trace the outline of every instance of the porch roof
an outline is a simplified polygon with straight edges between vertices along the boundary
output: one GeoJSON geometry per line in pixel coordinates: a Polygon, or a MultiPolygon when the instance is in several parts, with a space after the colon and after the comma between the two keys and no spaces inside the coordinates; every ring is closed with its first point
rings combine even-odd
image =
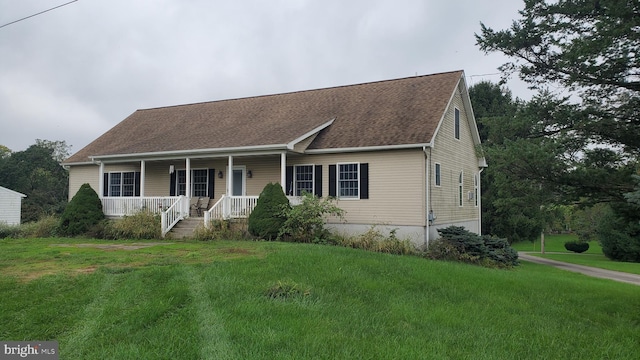
{"type": "Polygon", "coordinates": [[[89,162],[93,159],[128,157],[138,155],[196,153],[259,149],[292,149],[293,145],[317,133],[317,137],[306,148],[310,150],[348,149],[374,147],[399,146],[430,143],[454,90],[463,76],[462,70],[445,73],[337,87],[280,94],[138,110],[65,161],[66,164],[89,162]]]}

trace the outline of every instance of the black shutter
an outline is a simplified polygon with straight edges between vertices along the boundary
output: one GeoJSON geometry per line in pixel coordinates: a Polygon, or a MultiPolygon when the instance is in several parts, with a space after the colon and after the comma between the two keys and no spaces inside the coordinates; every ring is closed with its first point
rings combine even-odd
{"type": "Polygon", "coordinates": [[[329,165],[329,196],[337,197],[336,181],[337,183],[337,170],[336,165],[329,165]]]}
{"type": "Polygon", "coordinates": [[[215,169],[209,169],[208,172],[208,197],[212,199],[214,198],[214,185],[215,173],[215,169]]]}
{"type": "Polygon", "coordinates": [[[368,163],[361,163],[360,166],[360,199],[369,199],[369,184],[368,163]]]}
{"type": "Polygon", "coordinates": [[[103,184],[103,196],[106,197],[108,196],[109,184],[109,175],[108,173],[104,173],[103,178],[104,179],[103,184]]]}
{"type": "Polygon", "coordinates": [[[174,172],[170,174],[170,190],[169,192],[170,196],[176,196],[176,184],[177,178],[176,180],[177,175],[177,171],[174,171],[174,172]]]}
{"type": "Polygon", "coordinates": [[[134,196],[139,197],[140,197],[141,177],[141,172],[135,172],[134,177],[134,196]]]}
{"type": "Polygon", "coordinates": [[[293,173],[294,171],[293,166],[286,166],[286,182],[285,187],[286,191],[286,195],[294,195],[293,190],[293,173]]]}
{"type": "Polygon", "coordinates": [[[314,184],[315,195],[318,197],[322,197],[322,165],[315,165],[314,184]]]}

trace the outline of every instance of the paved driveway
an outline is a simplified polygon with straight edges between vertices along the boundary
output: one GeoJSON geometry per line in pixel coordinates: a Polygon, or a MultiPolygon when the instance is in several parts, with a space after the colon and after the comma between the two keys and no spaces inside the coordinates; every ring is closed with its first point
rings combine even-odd
{"type": "Polygon", "coordinates": [[[590,276],[607,279],[628,283],[640,286],[640,275],[603,269],[580,265],[568,263],[552,260],[530,255],[524,252],[520,252],[518,253],[520,261],[521,260],[553,266],[565,270],[584,274],[590,276]]]}

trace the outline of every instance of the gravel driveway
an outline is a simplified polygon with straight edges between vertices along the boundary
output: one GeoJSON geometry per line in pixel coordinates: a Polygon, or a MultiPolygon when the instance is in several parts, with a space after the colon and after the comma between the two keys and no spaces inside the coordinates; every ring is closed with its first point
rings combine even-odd
{"type": "Polygon", "coordinates": [[[520,261],[521,260],[553,266],[565,270],[584,274],[590,276],[607,279],[628,283],[640,286],[640,275],[603,269],[580,265],[568,263],[552,260],[530,255],[524,252],[520,252],[518,253],[520,261]]]}

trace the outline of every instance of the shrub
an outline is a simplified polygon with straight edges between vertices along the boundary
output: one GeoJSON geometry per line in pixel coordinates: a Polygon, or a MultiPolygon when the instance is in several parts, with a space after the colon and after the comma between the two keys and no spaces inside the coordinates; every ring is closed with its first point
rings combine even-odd
{"type": "Polygon", "coordinates": [[[414,245],[410,240],[401,240],[396,235],[396,228],[390,231],[389,236],[385,236],[376,226],[372,226],[368,231],[357,236],[347,237],[342,239],[340,244],[343,246],[348,247],[376,252],[386,253],[400,255],[415,255],[419,253],[418,249],[414,245]]]}
{"type": "Polygon", "coordinates": [[[247,238],[247,234],[243,230],[232,228],[230,221],[213,219],[208,227],[200,226],[195,229],[194,235],[194,239],[202,241],[233,240],[241,240],[247,238]]]}
{"type": "Polygon", "coordinates": [[[21,237],[22,232],[21,231],[21,226],[19,225],[9,225],[5,222],[0,222],[0,239],[5,238],[17,238],[21,237]]]}
{"type": "Polygon", "coordinates": [[[53,215],[50,215],[41,217],[38,221],[25,224],[22,225],[22,236],[32,238],[39,238],[52,237],[57,235],[58,227],[60,219],[53,215]]]}
{"type": "Polygon", "coordinates": [[[249,216],[248,223],[248,231],[253,235],[268,240],[272,240],[278,237],[279,232],[285,221],[285,217],[283,213],[283,208],[289,208],[289,201],[285,195],[280,185],[276,183],[270,183],[265,186],[258,199],[256,206],[249,216]]]}
{"type": "Polygon", "coordinates": [[[109,221],[106,224],[103,231],[104,233],[104,237],[108,239],[161,239],[161,221],[160,216],[147,211],[141,211],[133,215],[125,216],[120,219],[109,221]]]}
{"type": "Polygon", "coordinates": [[[309,193],[304,193],[301,204],[291,207],[287,207],[282,213],[285,219],[278,235],[279,239],[291,240],[295,242],[314,243],[321,243],[325,242],[332,235],[324,228],[326,216],[336,216],[342,219],[344,215],[344,211],[335,205],[332,198],[327,198],[321,199],[309,193]]]}
{"type": "Polygon", "coordinates": [[[611,212],[601,219],[597,235],[604,254],[610,259],[618,261],[633,262],[640,262],[640,225],[637,221],[631,222],[615,215],[611,212]]]}
{"type": "Polygon", "coordinates": [[[75,236],[83,234],[87,232],[94,226],[98,224],[104,219],[104,215],[101,202],[96,192],[91,188],[89,184],[85,183],[80,188],[76,194],[67,205],[61,217],[59,228],[59,233],[63,235],[75,236]]]}
{"type": "Polygon", "coordinates": [[[491,267],[499,267],[497,268],[512,267],[518,265],[518,257],[517,253],[509,244],[506,239],[489,236],[480,236],[470,232],[462,227],[450,226],[450,227],[438,230],[441,236],[439,240],[433,242],[430,246],[426,254],[430,259],[457,261],[491,267]]]}
{"type": "Polygon", "coordinates": [[[571,251],[577,253],[582,253],[588,250],[589,248],[589,243],[587,242],[571,241],[569,242],[565,242],[564,246],[566,250],[571,251]]]}

